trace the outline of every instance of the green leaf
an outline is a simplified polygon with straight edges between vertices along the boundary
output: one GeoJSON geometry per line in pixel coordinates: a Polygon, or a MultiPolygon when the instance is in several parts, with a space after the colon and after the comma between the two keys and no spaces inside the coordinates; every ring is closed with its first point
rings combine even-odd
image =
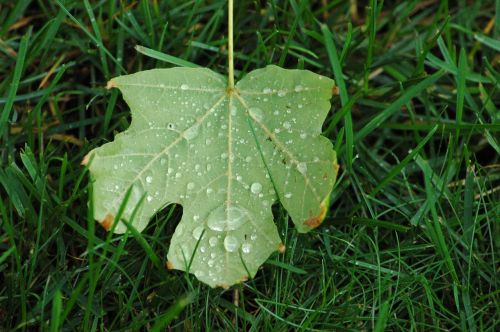
{"type": "MultiPolygon", "coordinates": [[[[299,232],[306,232],[318,226],[326,215],[328,198],[334,184],[337,173],[336,155],[329,140],[321,135],[321,127],[330,108],[333,80],[305,70],[286,70],[273,65],[251,72],[232,89],[227,88],[226,78],[210,70],[202,68],[178,68],[149,70],[115,78],[109,82],[109,87],[119,87],[132,112],[132,122],[128,130],[117,135],[114,141],[91,151],[85,161],[92,160],[89,167],[94,183],[94,217],[109,230],[127,189],[132,189],[122,217],[139,231],[144,229],[153,215],[168,204],[175,203],[183,205],[183,216],[173,235],[168,254],[168,267],[193,272],[198,279],[212,286],[226,287],[253,277],[261,264],[275,251],[283,247],[273,219],[271,206],[278,201],[286,208],[299,232]],[[142,204],[138,208],[134,219],[130,220],[132,212],[143,196],[142,204]]],[[[115,232],[124,233],[127,226],[121,221],[116,225],[115,232]]]]}

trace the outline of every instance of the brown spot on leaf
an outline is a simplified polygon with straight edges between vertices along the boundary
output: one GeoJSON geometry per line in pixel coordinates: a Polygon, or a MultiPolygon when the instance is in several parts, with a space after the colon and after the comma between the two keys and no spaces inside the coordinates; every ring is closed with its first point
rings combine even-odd
{"type": "Polygon", "coordinates": [[[245,282],[248,280],[248,277],[249,276],[245,275],[240,279],[240,283],[245,282]]]}
{"type": "Polygon", "coordinates": [[[113,225],[114,217],[112,214],[108,213],[103,220],[99,221],[100,225],[107,231],[109,231],[113,225]]]}
{"type": "Polygon", "coordinates": [[[281,242],[278,246],[278,252],[281,254],[285,253],[286,249],[286,246],[282,243],[281,242]]]}
{"type": "Polygon", "coordinates": [[[332,89],[332,94],[335,95],[339,95],[340,91],[339,93],[339,88],[337,86],[333,86],[332,89]]]}
{"type": "Polygon", "coordinates": [[[167,261],[166,264],[166,268],[170,270],[174,269],[173,263],[171,261],[167,261]]]}
{"type": "Polygon", "coordinates": [[[107,82],[106,89],[111,89],[117,87],[116,83],[112,80],[111,80],[107,82]]]}
{"type": "Polygon", "coordinates": [[[328,201],[327,199],[320,204],[320,211],[319,215],[315,216],[312,217],[305,221],[304,224],[305,225],[311,228],[315,228],[319,226],[325,218],[327,210],[326,205],[326,201],[328,201]]]}

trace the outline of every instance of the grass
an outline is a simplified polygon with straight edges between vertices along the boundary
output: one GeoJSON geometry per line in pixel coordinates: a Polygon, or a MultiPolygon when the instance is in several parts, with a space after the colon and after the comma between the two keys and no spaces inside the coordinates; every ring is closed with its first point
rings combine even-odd
{"type": "Polygon", "coordinates": [[[163,268],[171,235],[182,213],[181,207],[168,207],[153,218],[145,233],[108,234],[95,224],[87,208],[89,199],[88,173],[79,164],[85,154],[127,128],[130,120],[128,109],[118,92],[105,90],[106,81],[117,75],[158,67],[203,65],[221,73],[226,73],[226,1],[21,1],[0,3],[0,330],[82,330],[87,331],[186,330],[277,331],[304,330],[498,331],[500,324],[500,150],[499,73],[500,1],[297,1],[238,1],[235,10],[235,78],[272,62],[288,68],[305,68],[335,78],[341,88],[323,129],[339,153],[341,171],[331,198],[331,207],[322,227],[300,237],[288,221],[286,211],[276,208],[276,221],[288,251],[282,255],[273,255],[253,280],[227,290],[207,288],[190,275],[163,268]]]}

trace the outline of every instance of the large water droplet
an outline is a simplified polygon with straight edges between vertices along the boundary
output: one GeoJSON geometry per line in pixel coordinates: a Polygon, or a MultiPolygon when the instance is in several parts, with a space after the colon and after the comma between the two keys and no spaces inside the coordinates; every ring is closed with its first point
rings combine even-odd
{"type": "Polygon", "coordinates": [[[229,252],[234,252],[238,249],[239,245],[239,242],[237,238],[231,235],[227,235],[224,240],[224,248],[229,252]]]}
{"type": "Polygon", "coordinates": [[[294,92],[299,92],[303,91],[303,87],[300,85],[296,85],[294,90],[296,91],[294,92]]]}
{"type": "Polygon", "coordinates": [[[264,88],[263,91],[264,94],[268,94],[272,92],[273,91],[269,88],[264,88]]]}
{"type": "Polygon", "coordinates": [[[204,229],[203,228],[202,226],[200,226],[196,227],[193,231],[193,237],[197,240],[199,240],[200,239],[204,229]]]}
{"type": "Polygon", "coordinates": [[[297,165],[297,170],[302,174],[306,174],[307,170],[307,164],[304,162],[299,162],[297,165]]]}
{"type": "Polygon", "coordinates": [[[256,182],[252,184],[250,188],[251,192],[255,194],[259,194],[262,190],[262,185],[260,183],[256,182]]]}
{"type": "Polygon", "coordinates": [[[186,90],[190,87],[186,84],[183,84],[179,87],[183,90],[186,90]]]}
{"type": "Polygon", "coordinates": [[[242,208],[234,206],[227,208],[223,206],[219,206],[209,214],[207,221],[207,225],[211,230],[218,231],[228,231],[235,230],[239,228],[248,221],[248,216],[246,210],[242,208]]]}

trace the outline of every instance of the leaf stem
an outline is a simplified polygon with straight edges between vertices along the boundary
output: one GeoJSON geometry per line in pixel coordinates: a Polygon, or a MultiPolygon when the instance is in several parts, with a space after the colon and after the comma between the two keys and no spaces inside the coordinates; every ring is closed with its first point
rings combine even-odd
{"type": "Polygon", "coordinates": [[[228,89],[233,91],[234,87],[234,65],[233,42],[233,0],[228,0],[228,89]]]}

